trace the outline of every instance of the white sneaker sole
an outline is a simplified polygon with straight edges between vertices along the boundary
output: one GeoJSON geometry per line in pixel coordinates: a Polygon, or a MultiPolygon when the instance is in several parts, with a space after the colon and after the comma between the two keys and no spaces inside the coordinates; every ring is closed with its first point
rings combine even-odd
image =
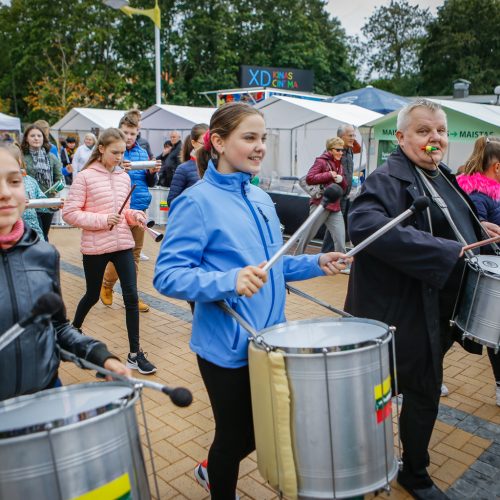
{"type": "Polygon", "coordinates": [[[141,370],[138,366],[138,365],[131,363],[128,360],[126,364],[127,368],[128,368],[139,371],[139,373],[146,375],[152,374],[158,371],[156,367],[151,371],[147,371],[141,370]]]}

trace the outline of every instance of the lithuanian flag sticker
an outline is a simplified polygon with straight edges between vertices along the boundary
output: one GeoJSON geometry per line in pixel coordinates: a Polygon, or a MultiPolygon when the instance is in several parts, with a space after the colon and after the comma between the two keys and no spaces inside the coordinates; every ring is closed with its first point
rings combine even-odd
{"type": "Polygon", "coordinates": [[[382,383],[375,386],[374,389],[375,406],[376,416],[377,423],[381,423],[392,414],[392,404],[391,400],[392,396],[391,387],[391,379],[390,374],[382,383]]]}
{"type": "Polygon", "coordinates": [[[128,473],[125,473],[114,480],[100,487],[75,498],[72,500],[132,500],[131,486],[128,473]]]}

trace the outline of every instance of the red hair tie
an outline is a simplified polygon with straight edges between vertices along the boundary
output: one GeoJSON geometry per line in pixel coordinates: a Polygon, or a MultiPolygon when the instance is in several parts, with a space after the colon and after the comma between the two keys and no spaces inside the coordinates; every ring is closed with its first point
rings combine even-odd
{"type": "Polygon", "coordinates": [[[203,138],[204,149],[208,152],[212,151],[211,150],[211,141],[210,130],[207,130],[204,135],[203,138]]]}

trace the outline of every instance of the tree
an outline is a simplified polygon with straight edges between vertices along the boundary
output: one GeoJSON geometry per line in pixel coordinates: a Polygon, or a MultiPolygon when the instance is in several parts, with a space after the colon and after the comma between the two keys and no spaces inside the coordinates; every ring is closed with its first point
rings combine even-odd
{"type": "Polygon", "coordinates": [[[437,16],[429,25],[427,38],[424,42],[421,53],[422,81],[422,89],[428,94],[434,95],[451,94],[454,79],[462,78],[471,81],[471,90],[475,93],[491,93],[494,87],[500,83],[500,66],[499,62],[500,46],[500,0],[446,0],[438,10],[437,16]]]}
{"type": "Polygon", "coordinates": [[[402,79],[406,76],[418,73],[418,57],[422,41],[426,33],[426,27],[431,20],[431,16],[428,9],[424,9],[410,5],[407,0],[391,0],[388,6],[377,7],[362,28],[362,32],[367,40],[363,45],[368,57],[366,61],[369,75],[375,72],[379,77],[393,79],[402,79]]]}
{"type": "MultiPolygon", "coordinates": [[[[154,46],[154,32],[151,20],[143,16],[135,15],[130,18],[96,0],[76,0],[60,3],[49,0],[12,0],[10,6],[0,6],[0,101],[26,120],[39,118],[58,119],[71,107],[88,105],[124,109],[135,105],[143,109],[153,104],[155,95],[154,46]]],[[[329,16],[325,8],[326,0],[252,0],[201,0],[195,2],[184,0],[159,0],[162,16],[161,39],[163,94],[168,102],[183,104],[207,104],[198,92],[238,86],[239,64],[294,67],[315,70],[315,90],[320,93],[333,94],[350,89],[354,80],[354,68],[350,61],[344,32],[338,20],[329,16]]],[[[133,0],[133,7],[152,8],[154,0],[133,0]]]]}

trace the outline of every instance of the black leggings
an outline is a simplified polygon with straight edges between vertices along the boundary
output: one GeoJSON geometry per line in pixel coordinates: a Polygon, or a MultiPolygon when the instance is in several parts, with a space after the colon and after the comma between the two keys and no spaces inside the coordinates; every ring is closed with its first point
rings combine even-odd
{"type": "Polygon", "coordinates": [[[232,369],[220,367],[197,356],[198,365],[209,396],[216,425],[214,440],[210,448],[208,456],[208,473],[210,485],[211,498],[215,500],[234,500],[239,470],[240,461],[252,452],[255,448],[249,374],[248,366],[232,369]]]}
{"type": "Polygon", "coordinates": [[[493,348],[487,348],[487,350],[490,361],[494,375],[496,383],[500,385],[500,350],[496,355],[493,348]]]}
{"type": "Polygon", "coordinates": [[[45,240],[48,241],[48,235],[54,215],[54,212],[37,212],[37,216],[40,226],[45,237],[45,240]]]}
{"type": "Polygon", "coordinates": [[[133,258],[132,249],[120,251],[98,255],[83,255],[83,264],[85,275],[87,289],[85,294],[80,301],[77,308],[73,324],[76,328],[81,328],[85,318],[92,307],[96,304],[99,299],[101,286],[106,266],[111,261],[115,267],[120,280],[126,312],[126,321],[130,350],[131,354],[139,351],[139,322],[138,299],[135,264],[133,258]]]}

